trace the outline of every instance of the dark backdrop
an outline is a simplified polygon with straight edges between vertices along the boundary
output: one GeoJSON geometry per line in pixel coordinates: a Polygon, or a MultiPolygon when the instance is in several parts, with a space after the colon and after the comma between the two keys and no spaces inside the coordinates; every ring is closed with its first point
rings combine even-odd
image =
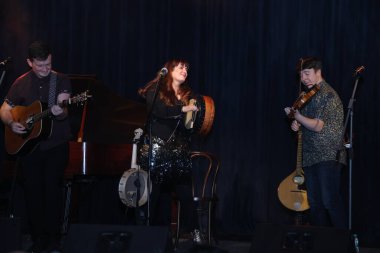
{"type": "Polygon", "coordinates": [[[222,165],[218,182],[218,194],[220,198],[217,214],[220,230],[229,233],[247,234],[252,232],[257,222],[291,223],[293,214],[280,205],[276,195],[277,185],[295,168],[296,142],[283,111],[284,107],[292,104],[298,93],[298,82],[294,67],[300,58],[309,55],[315,55],[323,59],[325,78],[340,94],[344,104],[348,104],[353,88],[353,70],[363,64],[366,68],[363,80],[359,87],[354,112],[353,217],[353,230],[358,232],[364,244],[374,244],[380,241],[379,200],[379,189],[376,185],[379,179],[379,113],[377,104],[380,98],[379,81],[380,32],[379,21],[380,2],[376,0],[322,0],[318,1],[308,0],[191,0],[176,1],[172,0],[106,0],[2,0],[0,4],[0,59],[10,56],[14,58],[1,88],[3,95],[13,80],[27,69],[25,60],[27,44],[36,39],[48,40],[54,50],[53,62],[55,70],[73,74],[95,74],[111,90],[126,98],[139,100],[136,90],[152,78],[166,60],[172,57],[183,57],[190,61],[190,83],[196,92],[213,97],[216,105],[216,115],[213,130],[207,138],[197,141],[198,149],[214,152],[221,158],[222,165]]]}

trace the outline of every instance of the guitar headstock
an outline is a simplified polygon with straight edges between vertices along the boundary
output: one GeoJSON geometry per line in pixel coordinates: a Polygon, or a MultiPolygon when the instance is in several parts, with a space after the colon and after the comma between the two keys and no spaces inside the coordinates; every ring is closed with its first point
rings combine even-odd
{"type": "Polygon", "coordinates": [[[89,97],[90,99],[92,96],[93,95],[89,94],[89,90],[87,90],[75,96],[70,98],[69,100],[69,104],[83,104],[83,102],[87,101],[89,97]]]}

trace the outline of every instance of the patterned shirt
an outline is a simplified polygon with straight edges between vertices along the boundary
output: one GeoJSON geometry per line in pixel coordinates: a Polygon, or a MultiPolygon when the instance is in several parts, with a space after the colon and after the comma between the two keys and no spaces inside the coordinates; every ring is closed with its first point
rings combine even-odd
{"type": "Polygon", "coordinates": [[[336,91],[328,84],[324,80],[320,84],[320,90],[312,97],[301,111],[303,115],[309,118],[314,118],[322,120],[325,124],[320,132],[311,131],[302,126],[303,136],[303,167],[310,166],[323,161],[337,160],[337,156],[338,150],[342,150],[339,153],[339,162],[345,164],[346,156],[342,141],[342,138],[344,115],[342,103],[336,91]]]}

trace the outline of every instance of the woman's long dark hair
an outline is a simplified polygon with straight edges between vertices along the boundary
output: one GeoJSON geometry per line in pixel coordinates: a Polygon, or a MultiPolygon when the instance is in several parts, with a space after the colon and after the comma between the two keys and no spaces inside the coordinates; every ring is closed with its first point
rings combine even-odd
{"type": "MultiPolygon", "coordinates": [[[[173,106],[177,99],[175,92],[172,86],[173,79],[171,74],[175,67],[181,64],[185,65],[188,68],[189,65],[187,61],[180,59],[172,59],[165,63],[164,67],[168,69],[168,72],[166,76],[162,78],[159,93],[160,98],[165,104],[169,106],[173,106]]],[[[180,85],[179,89],[178,94],[181,98],[181,100],[184,104],[188,104],[190,98],[191,90],[187,83],[187,77],[185,82],[180,85]]],[[[159,72],[156,77],[145,85],[144,87],[139,89],[138,93],[145,98],[147,91],[154,87],[157,82],[161,77],[159,72]]]]}

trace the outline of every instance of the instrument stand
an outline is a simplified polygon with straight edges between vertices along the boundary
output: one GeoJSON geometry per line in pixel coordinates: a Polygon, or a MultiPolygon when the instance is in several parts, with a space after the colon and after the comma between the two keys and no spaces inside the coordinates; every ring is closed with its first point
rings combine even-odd
{"type": "Polygon", "coordinates": [[[136,205],[135,212],[136,222],[139,226],[141,215],[139,202],[141,194],[140,189],[141,185],[140,180],[140,170],[138,169],[136,173],[137,177],[135,181],[134,180],[134,185],[136,188],[136,205]]]}
{"type": "MultiPolygon", "coordinates": [[[[139,204],[141,196],[141,184],[140,180],[141,178],[144,182],[143,174],[140,174],[140,166],[137,165],[136,170],[136,175],[137,175],[136,179],[133,184],[136,188],[135,214],[136,224],[139,225],[143,225],[144,221],[144,215],[142,211],[140,209],[140,204],[139,204]]],[[[135,146],[134,150],[136,148],[140,140],[142,133],[142,129],[138,129],[141,130],[141,133],[139,134],[136,133],[137,130],[135,130],[135,139],[134,137],[133,141],[135,146]]],[[[150,187],[149,178],[150,178],[148,173],[148,179],[146,183],[147,184],[147,188],[149,191],[150,187]]],[[[149,209],[149,192],[148,190],[147,197],[148,207],[149,209]]],[[[136,159],[133,157],[137,155],[132,153],[132,159],[136,159]]],[[[147,221],[147,225],[149,225],[149,222],[147,217],[146,223],[147,221]]],[[[128,208],[127,206],[126,213],[127,213],[128,208]]],[[[133,169],[133,166],[130,167],[133,169]]]]}
{"type": "MultiPolygon", "coordinates": [[[[356,77],[352,94],[348,104],[346,117],[343,131],[341,140],[343,140],[344,146],[348,151],[348,164],[349,170],[348,195],[349,193],[348,199],[349,203],[348,224],[348,228],[351,232],[352,228],[352,188],[353,154],[353,123],[354,114],[353,110],[354,106],[354,102],[356,101],[355,96],[358,84],[361,79],[360,73],[364,70],[364,67],[360,67],[356,70],[355,75],[356,77]],[[349,131],[349,141],[348,143],[344,143],[344,137],[348,126],[348,122],[350,122],[349,131]]],[[[360,252],[359,251],[359,242],[358,238],[356,234],[352,234],[352,239],[354,242],[356,253],[360,252]]],[[[338,155],[337,159],[339,159],[339,150],[338,155]]]]}
{"type": "MultiPolygon", "coordinates": [[[[0,231],[1,237],[0,239],[1,243],[1,247],[0,252],[9,252],[15,249],[20,249],[22,245],[23,237],[23,232],[22,227],[23,221],[22,217],[17,217],[15,214],[15,203],[16,183],[18,175],[19,165],[19,158],[15,162],[12,181],[11,186],[9,193],[7,192],[4,196],[5,203],[8,202],[7,211],[6,209],[4,218],[2,213],[0,220],[0,231]]],[[[1,196],[1,200],[3,200],[3,196],[1,196]]],[[[6,205],[3,206],[6,207],[6,205]]]]}
{"type": "Polygon", "coordinates": [[[63,219],[61,229],[61,235],[67,235],[70,225],[72,219],[76,219],[79,214],[72,214],[72,211],[80,207],[78,207],[80,200],[76,199],[81,198],[84,193],[81,192],[86,190],[92,185],[97,182],[97,178],[95,176],[91,176],[84,174],[79,175],[74,175],[72,179],[65,180],[64,185],[64,198],[63,219]]]}
{"type": "Polygon", "coordinates": [[[71,203],[72,187],[72,182],[71,180],[65,183],[65,198],[64,209],[64,213],[62,225],[61,232],[62,235],[66,235],[68,231],[69,222],[70,214],[71,203]]]}
{"type": "Polygon", "coordinates": [[[303,226],[309,224],[309,215],[307,210],[303,211],[296,211],[294,217],[294,225],[297,226],[303,226]]]}

